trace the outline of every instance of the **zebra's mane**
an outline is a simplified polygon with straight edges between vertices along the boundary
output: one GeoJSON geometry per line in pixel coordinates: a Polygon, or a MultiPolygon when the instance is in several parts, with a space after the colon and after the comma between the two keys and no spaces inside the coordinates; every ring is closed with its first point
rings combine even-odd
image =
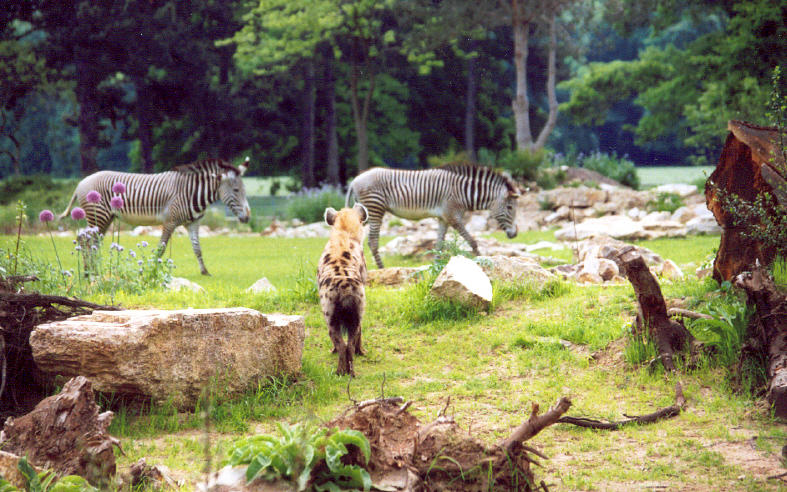
{"type": "Polygon", "coordinates": [[[499,172],[491,168],[467,163],[453,163],[443,165],[437,168],[466,177],[483,176],[484,174],[498,178],[505,185],[509,192],[515,193],[519,193],[519,188],[515,181],[509,176],[507,174],[499,172]]]}
{"type": "Polygon", "coordinates": [[[233,171],[240,177],[240,170],[223,159],[205,159],[192,162],[188,164],[178,166],[172,169],[175,171],[184,174],[199,174],[207,171],[220,170],[233,171]]]}

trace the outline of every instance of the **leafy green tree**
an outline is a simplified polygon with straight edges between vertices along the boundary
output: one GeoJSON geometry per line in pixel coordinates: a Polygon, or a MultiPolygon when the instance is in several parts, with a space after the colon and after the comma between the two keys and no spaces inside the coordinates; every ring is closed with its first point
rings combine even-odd
{"type": "Polygon", "coordinates": [[[583,124],[600,124],[606,120],[614,104],[631,97],[644,111],[634,130],[639,143],[643,144],[674,135],[687,147],[694,149],[697,162],[707,162],[720,146],[726,133],[726,121],[733,118],[763,123],[769,90],[769,73],[783,55],[784,40],[787,36],[787,4],[765,0],[714,2],[694,1],[682,7],[673,2],[664,0],[650,22],[661,28],[652,35],[647,46],[635,60],[594,63],[580,69],[576,77],[561,86],[571,91],[571,99],[560,107],[577,122],[583,124]],[[677,38],[672,34],[686,29],[699,33],[695,38],[677,38]]]}

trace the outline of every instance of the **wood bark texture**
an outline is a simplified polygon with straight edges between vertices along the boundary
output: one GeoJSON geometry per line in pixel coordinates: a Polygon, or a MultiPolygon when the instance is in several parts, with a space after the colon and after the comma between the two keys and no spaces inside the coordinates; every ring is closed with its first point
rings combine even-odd
{"type": "Polygon", "coordinates": [[[682,349],[688,344],[694,341],[694,338],[680,322],[668,318],[667,310],[659,284],[642,257],[633,246],[625,247],[619,254],[618,258],[628,279],[634,288],[637,297],[638,305],[637,325],[648,331],[658,350],[664,367],[669,371],[675,371],[673,356],[674,352],[682,349]]]}
{"type": "Polygon", "coordinates": [[[735,277],[735,285],[746,291],[749,303],[756,306],[756,312],[750,323],[749,333],[756,338],[755,345],[765,348],[767,353],[768,399],[772,406],[776,416],[780,418],[787,418],[787,293],[780,292],[763,267],[754,268],[752,272],[745,272],[735,277]]]}
{"type": "Polygon", "coordinates": [[[732,280],[738,274],[751,269],[757,259],[763,264],[770,264],[775,255],[774,249],[745,236],[743,228],[735,224],[735,216],[724,207],[724,196],[735,195],[745,202],[753,202],[759,193],[769,193],[782,205],[787,206],[787,170],[782,152],[778,152],[778,132],[776,128],[762,127],[739,121],[729,121],[728,126],[729,132],[715,171],[709,176],[705,190],[706,202],[722,229],[720,245],[713,265],[713,277],[718,281],[732,280]]]}
{"type": "Polygon", "coordinates": [[[31,464],[56,471],[64,475],[80,475],[96,486],[108,485],[115,472],[114,446],[120,443],[106,432],[113,416],[112,412],[101,413],[95,402],[91,383],[82,376],[69,380],[59,394],[42,400],[32,412],[21,417],[6,419],[3,429],[2,449],[20,456],[27,456],[31,464]]]}

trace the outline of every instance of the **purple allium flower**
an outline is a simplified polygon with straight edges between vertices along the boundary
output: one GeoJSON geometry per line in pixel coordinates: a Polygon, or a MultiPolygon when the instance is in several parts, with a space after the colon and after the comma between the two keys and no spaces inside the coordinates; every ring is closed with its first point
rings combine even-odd
{"type": "Polygon", "coordinates": [[[95,245],[91,245],[91,250],[93,251],[97,251],[98,249],[99,248],[95,245]]]}
{"type": "Polygon", "coordinates": [[[121,194],[125,193],[126,189],[126,187],[124,183],[120,182],[117,182],[113,184],[112,188],[112,192],[116,194],[121,194]]]}
{"type": "Polygon", "coordinates": [[[137,261],[137,264],[140,266],[144,265],[143,264],[143,262],[141,259],[137,261]]]}
{"type": "Polygon", "coordinates": [[[77,251],[81,251],[82,249],[83,248],[79,245],[78,245],[73,248],[77,251]]]}
{"type": "MultiPolygon", "coordinates": [[[[120,196],[115,196],[110,200],[110,204],[112,208],[119,209],[123,207],[124,203],[123,198],[120,196]]],[[[119,184],[121,183],[115,183],[117,184],[115,185],[119,184]]]]}
{"type": "Polygon", "coordinates": [[[100,202],[101,198],[101,194],[97,191],[96,190],[92,190],[87,193],[86,198],[87,202],[92,203],[96,203],[100,202]]]}
{"type": "Polygon", "coordinates": [[[39,220],[44,223],[52,221],[54,219],[54,215],[52,211],[45,209],[40,212],[39,216],[39,220]]]}
{"type": "Polygon", "coordinates": [[[132,258],[136,258],[136,254],[134,250],[129,250],[129,256],[132,258]]]}
{"type": "Polygon", "coordinates": [[[79,207],[75,207],[71,212],[71,216],[73,220],[77,220],[77,221],[85,218],[86,215],[85,210],[79,207]]]}
{"type": "Polygon", "coordinates": [[[141,241],[140,246],[140,247],[144,248],[148,246],[148,245],[147,241],[143,241],[145,240],[141,241]]]}

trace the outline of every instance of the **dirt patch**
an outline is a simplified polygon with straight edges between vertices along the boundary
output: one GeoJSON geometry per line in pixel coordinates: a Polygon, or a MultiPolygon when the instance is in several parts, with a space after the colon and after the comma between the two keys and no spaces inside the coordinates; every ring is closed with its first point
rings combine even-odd
{"type": "Polygon", "coordinates": [[[625,337],[610,342],[605,348],[591,354],[591,359],[594,363],[597,366],[609,369],[621,369],[625,367],[626,363],[623,355],[627,340],[625,337]]]}

